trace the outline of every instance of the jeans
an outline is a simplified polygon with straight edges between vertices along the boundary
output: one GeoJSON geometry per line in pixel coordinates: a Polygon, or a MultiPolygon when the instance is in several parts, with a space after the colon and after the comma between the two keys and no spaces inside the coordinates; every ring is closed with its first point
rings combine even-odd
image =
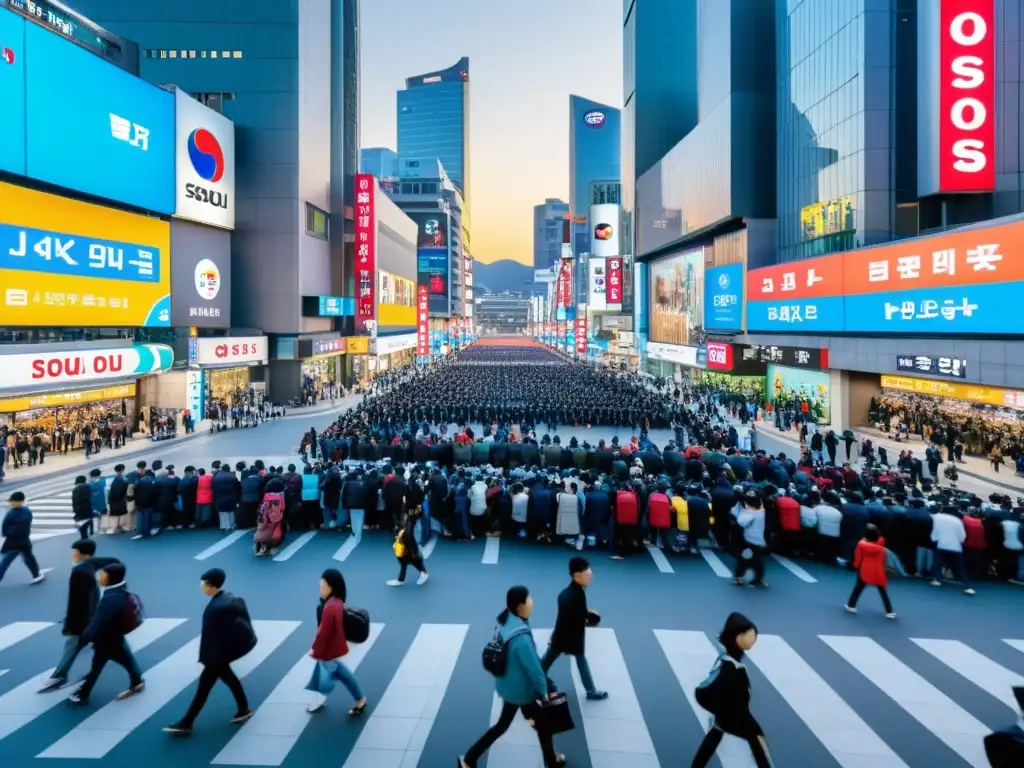
{"type": "Polygon", "coordinates": [[[965,588],[970,588],[970,582],[966,570],[962,552],[957,552],[942,550],[936,550],[932,571],[932,579],[937,581],[941,579],[944,567],[948,567],[953,573],[955,580],[961,582],[965,588]]]}
{"type": "Polygon", "coordinates": [[[248,701],[241,683],[228,664],[204,665],[200,675],[197,690],[186,714],[180,724],[191,727],[206,703],[214,685],[219,680],[225,683],[233,695],[236,705],[236,714],[241,715],[247,713],[249,709],[248,701]]]}
{"type": "MultiPolygon", "coordinates": [[[[356,702],[360,701],[365,697],[358,682],[353,673],[341,659],[336,659],[329,661],[318,661],[328,673],[331,679],[340,682],[346,689],[356,702]]],[[[325,691],[314,688],[309,684],[306,688],[322,695],[325,691]]]]}
{"type": "MultiPolygon", "coordinates": [[[[509,703],[503,701],[502,709],[496,722],[467,752],[464,757],[466,764],[474,768],[479,760],[484,754],[510,727],[517,712],[521,710],[524,717],[528,717],[528,707],[509,703]]],[[[554,768],[558,763],[553,744],[553,735],[537,729],[537,734],[540,744],[545,765],[549,768],[554,768]]]]}
{"type": "Polygon", "coordinates": [[[3,553],[0,557],[0,580],[2,580],[8,569],[14,560],[20,555],[28,568],[33,578],[38,578],[40,572],[38,563],[33,553],[31,546],[21,549],[16,549],[3,553]]]}
{"type": "MultiPolygon", "coordinates": [[[[858,601],[867,584],[858,577],[847,604],[848,607],[855,608],[858,601]]],[[[893,613],[893,608],[885,587],[879,585],[877,588],[882,601],[885,612],[889,614],[893,613]]]]}
{"type": "Polygon", "coordinates": [[[351,511],[343,507],[338,510],[337,527],[341,528],[348,524],[351,519],[351,511]]]}
{"type": "Polygon", "coordinates": [[[205,527],[212,523],[212,504],[197,504],[196,519],[196,523],[197,527],[205,527]]]}
{"type": "Polygon", "coordinates": [[[137,524],[136,533],[143,537],[147,537],[151,536],[152,526],[153,511],[149,509],[137,509],[137,524]]]}
{"type": "Polygon", "coordinates": [[[365,519],[365,511],[362,509],[352,509],[350,512],[352,533],[355,539],[357,545],[361,542],[365,519]]]}
{"type": "Polygon", "coordinates": [[[70,635],[66,637],[60,661],[51,676],[53,679],[67,680],[72,666],[83,647],[79,644],[79,636],[75,635],[70,635]]]}
{"type": "Polygon", "coordinates": [[[929,548],[921,547],[916,547],[915,560],[916,573],[921,576],[929,575],[933,569],[934,555],[935,551],[929,548]]]}
{"type": "Polygon", "coordinates": [[[78,691],[78,695],[84,700],[88,699],[103,669],[108,662],[112,661],[123,667],[129,675],[131,688],[143,683],[141,670],[126,641],[122,639],[120,647],[94,647],[94,651],[90,670],[78,691]]]}
{"type": "Polygon", "coordinates": [[[336,508],[325,507],[323,509],[324,523],[327,528],[336,528],[338,511],[336,508]]]}
{"type": "MultiPolygon", "coordinates": [[[[596,689],[589,666],[589,664],[584,654],[569,654],[575,659],[581,683],[586,693],[591,694],[595,693],[596,689]]],[[[542,668],[546,673],[563,652],[549,645],[541,660],[541,664],[542,668]]]]}

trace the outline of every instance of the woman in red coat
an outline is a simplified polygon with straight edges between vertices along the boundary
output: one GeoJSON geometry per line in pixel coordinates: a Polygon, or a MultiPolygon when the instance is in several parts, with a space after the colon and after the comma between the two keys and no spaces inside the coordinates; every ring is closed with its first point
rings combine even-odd
{"type": "Polygon", "coordinates": [[[336,682],[341,682],[357,703],[347,712],[351,716],[362,715],[367,705],[367,701],[353,673],[341,659],[349,653],[344,628],[344,602],[346,595],[346,587],[341,572],[332,568],[324,571],[319,584],[321,603],[318,613],[318,628],[309,655],[317,661],[307,688],[315,693],[314,700],[307,709],[311,714],[317,712],[324,706],[327,694],[333,691],[336,682]]]}
{"type": "Polygon", "coordinates": [[[880,536],[878,528],[872,524],[867,524],[865,536],[856,546],[853,564],[858,573],[857,580],[845,608],[846,612],[857,613],[856,604],[865,587],[869,585],[877,588],[881,597],[887,618],[893,619],[897,618],[886,590],[887,582],[887,573],[886,566],[888,555],[884,539],[880,536]]]}

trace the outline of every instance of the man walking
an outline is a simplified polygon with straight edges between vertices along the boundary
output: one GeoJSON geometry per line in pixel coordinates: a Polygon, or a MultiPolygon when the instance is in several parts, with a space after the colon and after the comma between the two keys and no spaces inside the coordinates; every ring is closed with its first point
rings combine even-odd
{"type": "Polygon", "coordinates": [[[561,654],[575,657],[580,679],[588,700],[602,700],[608,697],[608,693],[596,689],[585,654],[585,630],[588,625],[594,625],[598,622],[597,614],[588,610],[585,590],[591,583],[592,571],[588,561],[583,557],[577,556],[570,559],[569,564],[571,583],[559,594],[557,616],[549,645],[541,661],[542,667],[546,673],[561,654]]]}
{"type": "Polygon", "coordinates": [[[44,577],[40,570],[32,549],[31,536],[32,512],[25,504],[25,494],[16,490],[8,499],[9,508],[0,527],[0,534],[4,539],[0,552],[0,582],[14,560],[20,555],[32,574],[32,584],[37,584],[43,581],[44,577]]]}
{"type": "Polygon", "coordinates": [[[242,684],[229,665],[245,656],[255,647],[257,640],[245,602],[242,599],[222,590],[227,577],[223,570],[215,568],[205,572],[201,578],[201,589],[210,600],[204,612],[198,661],[203,667],[194,697],[184,718],[164,728],[165,732],[182,736],[191,734],[194,722],[205,705],[215,683],[220,679],[230,690],[236,702],[236,715],[229,721],[233,724],[243,724],[256,714],[250,709],[242,684]]]}
{"type": "Polygon", "coordinates": [[[97,571],[119,562],[114,558],[95,557],[96,543],[90,539],[75,541],[71,546],[73,567],[70,573],[67,606],[62,631],[65,641],[60,661],[40,692],[44,694],[65,687],[72,666],[83,647],[79,640],[94,617],[99,599],[99,591],[97,583],[97,571]]]}

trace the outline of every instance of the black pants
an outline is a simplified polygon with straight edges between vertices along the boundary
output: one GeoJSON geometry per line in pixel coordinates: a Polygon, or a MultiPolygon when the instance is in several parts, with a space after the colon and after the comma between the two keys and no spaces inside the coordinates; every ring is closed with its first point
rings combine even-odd
{"type": "Polygon", "coordinates": [[[191,727],[206,703],[214,685],[219,679],[227,686],[235,699],[237,714],[241,715],[247,713],[249,709],[247,698],[241,683],[228,664],[205,665],[200,675],[196,692],[187,712],[180,723],[191,727]]]}
{"type": "Polygon", "coordinates": [[[94,523],[93,519],[80,522],[78,527],[80,538],[84,540],[91,537],[94,531],[94,523]]]}
{"type": "Polygon", "coordinates": [[[143,683],[137,664],[126,642],[119,647],[94,647],[92,661],[90,669],[76,693],[84,700],[88,699],[106,664],[111,661],[123,667],[129,675],[131,688],[133,688],[143,683]]]}
{"type": "MultiPolygon", "coordinates": [[[[860,577],[858,577],[847,603],[850,608],[855,607],[863,591],[867,585],[860,577]]],[[[893,613],[893,608],[885,587],[879,586],[877,588],[887,614],[893,613]]]]}
{"type": "MultiPolygon", "coordinates": [[[[464,757],[465,761],[471,768],[475,768],[477,762],[484,754],[511,726],[517,711],[522,710],[524,717],[528,717],[527,708],[514,704],[503,702],[503,706],[496,723],[468,750],[464,757]]],[[[549,768],[553,768],[558,765],[553,743],[553,736],[549,733],[537,729],[537,734],[545,764],[549,768]]]]}
{"type": "MultiPolygon", "coordinates": [[[[724,732],[716,727],[712,727],[708,732],[700,745],[696,754],[691,764],[691,768],[705,768],[713,757],[724,736],[724,732]]],[[[767,752],[762,745],[759,734],[751,734],[745,737],[753,755],[757,768],[773,768],[772,762],[767,752]]]]}
{"type": "Polygon", "coordinates": [[[415,557],[405,556],[398,558],[400,569],[397,581],[404,582],[406,577],[408,567],[411,563],[420,573],[426,573],[427,571],[425,564],[421,555],[416,555],[415,557]]]}
{"type": "Polygon", "coordinates": [[[737,555],[737,561],[734,573],[734,578],[741,579],[745,574],[748,569],[754,571],[754,582],[763,582],[765,575],[764,552],[763,548],[748,544],[744,544],[743,547],[737,555]],[[751,557],[747,559],[742,558],[742,552],[748,548],[751,552],[751,557]]]}

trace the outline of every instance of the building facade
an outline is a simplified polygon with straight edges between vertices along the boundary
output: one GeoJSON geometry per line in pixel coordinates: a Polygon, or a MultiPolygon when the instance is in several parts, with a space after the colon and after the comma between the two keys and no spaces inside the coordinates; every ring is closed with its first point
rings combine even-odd
{"type": "Polygon", "coordinates": [[[533,264],[535,270],[548,270],[558,261],[563,241],[565,221],[569,214],[569,207],[567,203],[561,200],[553,198],[547,198],[544,203],[534,207],[533,250],[533,264]]]}
{"type": "Polygon", "coordinates": [[[407,78],[406,89],[397,93],[398,151],[400,165],[408,159],[436,159],[441,163],[469,206],[470,200],[469,59],[465,57],[449,68],[407,78]]]}
{"type": "Polygon", "coordinates": [[[399,164],[397,151],[384,147],[368,148],[360,150],[360,172],[370,174],[379,179],[393,179],[399,177],[399,164]]]}
{"type": "Polygon", "coordinates": [[[575,217],[586,217],[590,206],[590,185],[595,182],[620,182],[620,168],[621,114],[619,109],[572,94],[569,102],[570,122],[569,147],[570,213],[575,217]]]}

